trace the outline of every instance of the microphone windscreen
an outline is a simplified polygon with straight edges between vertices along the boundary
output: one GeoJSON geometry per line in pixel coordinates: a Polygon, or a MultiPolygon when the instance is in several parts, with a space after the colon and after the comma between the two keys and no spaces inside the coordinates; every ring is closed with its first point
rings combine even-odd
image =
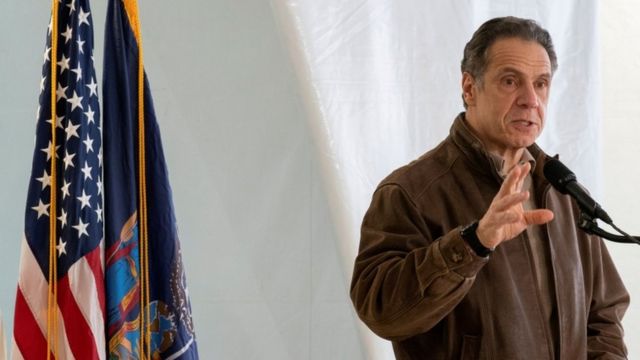
{"type": "Polygon", "coordinates": [[[543,172],[545,177],[553,186],[555,188],[563,194],[567,194],[566,184],[576,181],[576,177],[574,173],[566,167],[563,163],[558,160],[553,158],[546,162],[543,168],[543,172]]]}

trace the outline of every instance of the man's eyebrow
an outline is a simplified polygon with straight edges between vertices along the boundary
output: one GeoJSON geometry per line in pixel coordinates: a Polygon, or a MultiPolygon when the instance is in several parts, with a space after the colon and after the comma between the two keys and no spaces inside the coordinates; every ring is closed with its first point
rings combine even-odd
{"type": "Polygon", "coordinates": [[[514,67],[508,66],[504,66],[499,68],[498,69],[498,73],[510,73],[523,74],[523,72],[518,69],[514,67]]]}
{"type": "MultiPolygon", "coordinates": [[[[514,67],[510,66],[506,66],[498,68],[498,74],[503,75],[501,74],[508,73],[522,74],[524,73],[520,70],[514,67]]],[[[544,72],[535,76],[538,78],[551,78],[552,76],[550,72],[544,72]]]]}

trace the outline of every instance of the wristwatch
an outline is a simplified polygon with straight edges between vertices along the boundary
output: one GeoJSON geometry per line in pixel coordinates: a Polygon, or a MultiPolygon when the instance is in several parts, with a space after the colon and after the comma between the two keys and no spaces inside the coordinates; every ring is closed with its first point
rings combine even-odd
{"type": "Polygon", "coordinates": [[[476,232],[479,224],[479,220],[476,220],[464,227],[462,229],[460,233],[461,236],[473,250],[477,255],[481,257],[485,257],[492,253],[493,249],[485,247],[480,241],[477,236],[476,232]]]}

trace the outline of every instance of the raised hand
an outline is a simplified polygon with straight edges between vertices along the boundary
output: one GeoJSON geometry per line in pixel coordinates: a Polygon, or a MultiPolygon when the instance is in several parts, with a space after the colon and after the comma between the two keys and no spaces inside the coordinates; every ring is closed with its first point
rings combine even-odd
{"type": "Polygon", "coordinates": [[[527,200],[530,195],[528,191],[522,191],[523,182],[530,170],[531,166],[528,162],[522,165],[516,165],[509,173],[505,179],[500,189],[494,198],[488,210],[480,220],[476,233],[481,243],[488,248],[494,248],[503,242],[514,238],[527,228],[527,226],[534,224],[543,224],[552,220],[554,216],[553,212],[547,209],[538,209],[525,211],[523,207],[523,202],[527,200]]]}

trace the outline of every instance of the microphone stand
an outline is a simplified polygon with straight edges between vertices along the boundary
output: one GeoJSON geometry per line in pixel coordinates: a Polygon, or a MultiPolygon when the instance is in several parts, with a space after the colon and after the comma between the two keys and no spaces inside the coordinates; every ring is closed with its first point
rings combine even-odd
{"type": "Polygon", "coordinates": [[[640,245],[640,237],[636,236],[632,236],[626,233],[614,225],[613,222],[609,223],[613,228],[623,235],[616,235],[608,232],[599,227],[598,226],[594,218],[583,211],[581,211],[580,220],[578,224],[579,228],[590,234],[596,235],[611,241],[621,243],[634,243],[640,245]]]}

